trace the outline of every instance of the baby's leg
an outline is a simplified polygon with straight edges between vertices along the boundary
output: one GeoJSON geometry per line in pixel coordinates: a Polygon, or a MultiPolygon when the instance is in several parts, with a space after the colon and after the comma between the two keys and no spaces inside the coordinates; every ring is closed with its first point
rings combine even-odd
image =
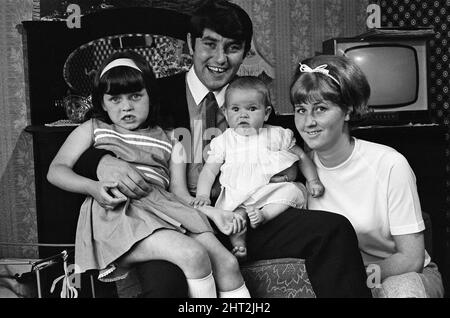
{"type": "Polygon", "coordinates": [[[260,225],[265,223],[270,220],[274,218],[283,212],[287,210],[290,206],[286,204],[276,203],[270,203],[259,209],[255,209],[254,207],[248,207],[246,211],[249,218],[251,228],[256,228],[260,225]]]}
{"type": "Polygon", "coordinates": [[[136,263],[155,259],[166,260],[175,264],[182,269],[187,279],[190,297],[216,297],[216,289],[214,279],[212,275],[212,268],[208,253],[204,246],[194,239],[186,235],[173,230],[162,229],[155,232],[151,235],[139,242],[128,252],[117,261],[117,264],[122,267],[129,267],[136,263]]]}
{"type": "Polygon", "coordinates": [[[193,236],[197,240],[205,247],[209,254],[213,269],[213,273],[219,290],[219,297],[224,298],[248,298],[250,295],[242,277],[237,259],[226,249],[212,233],[208,232],[193,236]]]}
{"type": "MultiPolygon", "coordinates": [[[[246,240],[246,228],[243,229],[243,230],[234,234],[230,234],[230,240],[232,247],[231,253],[232,252],[240,261],[245,260],[247,255],[246,240]]],[[[246,214],[245,209],[241,208],[239,208],[234,211],[234,213],[238,213],[246,219],[246,214]]]]}

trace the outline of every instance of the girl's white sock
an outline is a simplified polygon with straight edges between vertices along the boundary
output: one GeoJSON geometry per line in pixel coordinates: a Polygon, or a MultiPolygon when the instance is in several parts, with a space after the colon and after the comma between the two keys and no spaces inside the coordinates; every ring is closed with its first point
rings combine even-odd
{"type": "Polygon", "coordinates": [[[204,278],[196,279],[187,279],[189,296],[191,298],[217,298],[216,287],[214,278],[212,272],[204,278]]]}
{"type": "Polygon", "coordinates": [[[228,291],[219,291],[219,298],[251,298],[249,291],[244,283],[242,286],[234,290],[228,291]]]}

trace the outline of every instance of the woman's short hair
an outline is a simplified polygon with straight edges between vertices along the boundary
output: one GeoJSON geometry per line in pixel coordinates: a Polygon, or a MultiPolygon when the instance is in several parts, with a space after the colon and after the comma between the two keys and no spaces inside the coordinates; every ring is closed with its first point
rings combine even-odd
{"type": "Polygon", "coordinates": [[[363,119],[370,113],[368,107],[368,102],[370,95],[370,87],[365,75],[359,67],[352,61],[346,57],[333,55],[319,55],[302,61],[301,64],[307,65],[310,69],[314,69],[319,66],[326,65],[325,69],[329,71],[329,76],[319,72],[315,72],[301,71],[299,66],[297,66],[290,88],[290,96],[292,105],[315,102],[323,100],[328,100],[338,105],[344,112],[348,111],[349,107],[353,107],[353,111],[350,114],[350,121],[359,121],[363,119]]]}
{"type": "Polygon", "coordinates": [[[90,116],[111,123],[111,121],[107,113],[103,108],[103,98],[104,94],[114,95],[123,94],[140,91],[145,88],[149,96],[149,114],[146,122],[150,128],[161,124],[159,118],[160,96],[154,73],[151,67],[144,57],[136,52],[131,51],[116,52],[106,59],[98,70],[94,80],[92,95],[92,99],[93,107],[90,116]],[[101,76],[103,70],[110,62],[120,58],[127,58],[134,61],[139,70],[126,66],[120,66],[114,67],[108,70],[101,76]]]}
{"type": "Polygon", "coordinates": [[[257,91],[261,93],[264,106],[272,106],[270,95],[270,92],[266,84],[262,80],[255,76],[241,76],[243,77],[238,77],[231,82],[227,88],[225,92],[225,107],[227,107],[228,97],[231,92],[236,89],[252,89],[257,91]]]}
{"type": "Polygon", "coordinates": [[[190,28],[189,32],[191,33],[192,45],[195,49],[195,39],[203,36],[204,29],[207,28],[225,37],[245,42],[244,53],[245,55],[250,50],[253,31],[252,21],[246,12],[242,8],[235,4],[224,0],[209,0],[196,10],[191,17],[190,22],[190,28]]]}

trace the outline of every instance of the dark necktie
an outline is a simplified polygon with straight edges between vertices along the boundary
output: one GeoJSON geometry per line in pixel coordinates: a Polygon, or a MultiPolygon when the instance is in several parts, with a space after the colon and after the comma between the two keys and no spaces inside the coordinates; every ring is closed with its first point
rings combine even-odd
{"type": "Polygon", "coordinates": [[[206,129],[212,127],[219,128],[223,133],[228,126],[226,119],[222,111],[219,107],[213,92],[209,92],[206,96],[204,100],[205,100],[206,122],[206,129]]]}
{"type": "MultiPolygon", "coordinates": [[[[203,101],[205,109],[205,132],[209,128],[218,128],[222,132],[227,128],[227,124],[226,119],[221,110],[219,109],[217,101],[213,92],[209,92],[205,97],[203,101]]],[[[207,136],[212,138],[207,138],[203,140],[203,149],[208,146],[211,139],[218,135],[217,131],[213,131],[211,137],[211,131],[207,136]]]]}
{"type": "Polygon", "coordinates": [[[209,128],[216,127],[216,118],[218,110],[218,104],[216,100],[215,96],[213,92],[209,92],[206,96],[205,98],[205,102],[206,124],[206,129],[209,128]]]}

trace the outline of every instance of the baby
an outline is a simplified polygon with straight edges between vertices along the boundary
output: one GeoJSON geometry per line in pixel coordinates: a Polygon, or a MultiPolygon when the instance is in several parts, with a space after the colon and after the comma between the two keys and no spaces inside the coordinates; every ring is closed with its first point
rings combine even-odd
{"type": "MultiPolygon", "coordinates": [[[[313,197],[321,196],[325,190],[319,179],[314,165],[301,148],[297,146],[291,130],[265,124],[272,110],[269,91],[266,85],[258,77],[246,76],[237,79],[230,84],[225,93],[225,114],[229,127],[223,134],[213,139],[210,144],[209,156],[200,174],[197,187],[197,194],[193,204],[196,208],[210,210],[210,196],[211,188],[216,177],[220,171],[221,192],[215,204],[215,209],[230,210],[242,215],[247,214],[251,227],[255,228],[274,218],[291,207],[298,208],[305,208],[307,195],[304,184],[289,182],[286,174],[281,182],[271,183],[271,178],[287,169],[298,161],[299,167],[306,179],[306,187],[313,197]]],[[[246,258],[245,228],[236,234],[235,228],[230,236],[230,240],[233,247],[232,252],[239,258],[246,258]]]]}

